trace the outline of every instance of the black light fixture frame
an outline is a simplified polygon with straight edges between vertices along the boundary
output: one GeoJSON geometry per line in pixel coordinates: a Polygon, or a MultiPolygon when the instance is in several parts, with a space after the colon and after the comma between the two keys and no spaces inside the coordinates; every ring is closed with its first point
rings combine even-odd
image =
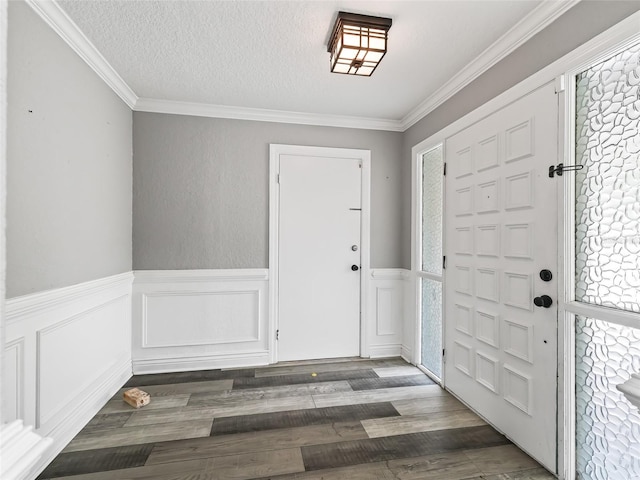
{"type": "MultiPolygon", "coordinates": [[[[327,51],[332,53],[341,31],[344,24],[367,28],[371,28],[380,29],[385,31],[385,48],[388,42],[388,32],[392,25],[392,19],[388,18],[371,16],[340,11],[337,17],[328,46],[327,51]]],[[[372,75],[386,54],[386,47],[382,56],[368,76],[372,75]]],[[[333,73],[338,73],[350,75],[355,75],[350,73],[340,72],[336,72],[332,70],[333,73]]]]}

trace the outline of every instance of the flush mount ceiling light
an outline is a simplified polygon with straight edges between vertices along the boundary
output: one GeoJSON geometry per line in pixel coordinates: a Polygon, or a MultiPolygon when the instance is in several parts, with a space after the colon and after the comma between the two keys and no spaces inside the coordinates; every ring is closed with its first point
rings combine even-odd
{"type": "Polygon", "coordinates": [[[330,62],[331,72],[336,73],[365,76],[370,76],[386,53],[387,47],[387,34],[392,24],[392,19],[343,12],[339,12],[327,51],[331,53],[330,62]]]}

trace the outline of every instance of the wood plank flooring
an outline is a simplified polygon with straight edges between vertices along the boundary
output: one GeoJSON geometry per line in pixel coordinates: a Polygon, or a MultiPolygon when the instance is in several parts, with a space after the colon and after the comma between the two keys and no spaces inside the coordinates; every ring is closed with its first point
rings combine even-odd
{"type": "Polygon", "coordinates": [[[320,480],[411,480],[426,479],[449,480],[543,480],[555,478],[456,399],[436,385],[419,370],[400,359],[365,360],[347,359],[322,362],[299,362],[253,369],[221,370],[134,376],[103,408],[37,479],[100,480],[221,480],[225,479],[320,480]],[[151,403],[138,411],[122,401],[122,392],[135,385],[152,394],[151,403]]]}

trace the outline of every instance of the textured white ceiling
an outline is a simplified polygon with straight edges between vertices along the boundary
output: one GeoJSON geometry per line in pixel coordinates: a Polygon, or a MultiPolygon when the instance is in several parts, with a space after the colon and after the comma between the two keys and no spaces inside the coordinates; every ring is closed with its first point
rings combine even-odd
{"type": "Polygon", "coordinates": [[[270,1],[76,0],[65,0],[58,3],[139,97],[167,100],[323,114],[357,116],[398,120],[436,91],[541,2],[525,0],[421,1],[270,1]],[[393,18],[388,53],[372,77],[363,78],[330,73],[326,46],[336,14],[339,10],[393,18]]]}

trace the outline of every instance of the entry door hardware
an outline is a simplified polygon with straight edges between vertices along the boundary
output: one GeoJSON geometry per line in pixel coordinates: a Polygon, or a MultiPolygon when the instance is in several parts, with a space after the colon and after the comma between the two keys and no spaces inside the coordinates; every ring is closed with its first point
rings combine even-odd
{"type": "Polygon", "coordinates": [[[544,269],[540,271],[539,274],[540,277],[543,281],[548,282],[552,280],[553,276],[551,271],[547,269],[544,269]]]}
{"type": "Polygon", "coordinates": [[[585,167],[582,165],[575,165],[565,166],[562,162],[556,166],[550,165],[548,171],[550,178],[553,178],[555,173],[556,174],[561,177],[565,171],[573,171],[580,170],[585,167]]]}
{"type": "Polygon", "coordinates": [[[553,302],[551,298],[547,295],[542,295],[542,296],[534,298],[534,304],[538,307],[549,308],[552,304],[553,302]]]}
{"type": "Polygon", "coordinates": [[[358,266],[354,264],[354,265],[351,266],[351,270],[354,271],[358,271],[359,269],[359,267],[358,266]]]}

